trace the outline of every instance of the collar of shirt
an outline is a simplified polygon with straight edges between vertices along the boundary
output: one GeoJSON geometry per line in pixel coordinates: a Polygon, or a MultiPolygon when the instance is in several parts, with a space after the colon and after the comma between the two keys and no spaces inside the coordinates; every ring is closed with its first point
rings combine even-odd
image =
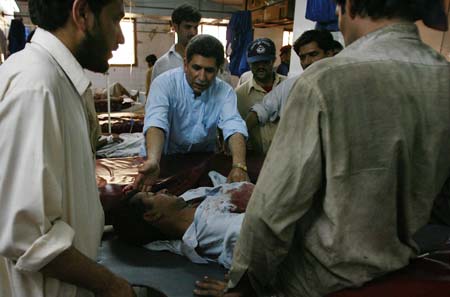
{"type": "MultiPolygon", "coordinates": [[[[262,92],[265,94],[268,93],[267,91],[258,84],[254,78],[252,78],[249,82],[249,87],[247,93],[247,94],[251,94],[250,93],[253,89],[257,91],[262,92]]],[[[274,76],[275,76],[273,84],[272,89],[276,87],[281,81],[282,76],[277,73],[274,72],[274,76]]]]}
{"type": "Polygon", "coordinates": [[[37,28],[31,42],[37,44],[46,50],[61,67],[68,77],[73,84],[80,96],[83,96],[86,91],[90,85],[90,80],[86,76],[83,69],[68,48],[55,36],[51,33],[47,31],[40,28],[37,28]]]}
{"type": "Polygon", "coordinates": [[[403,23],[398,23],[386,26],[379,29],[375,31],[371,32],[360,38],[355,41],[343,50],[343,52],[354,51],[358,51],[362,50],[361,48],[365,46],[367,42],[370,42],[376,39],[383,38],[386,36],[390,36],[390,34],[395,34],[400,38],[402,37],[407,38],[420,40],[420,39],[417,27],[414,23],[406,22],[401,22],[403,23]]]}
{"type": "Polygon", "coordinates": [[[168,52],[169,52],[169,55],[172,55],[170,54],[174,55],[183,60],[183,57],[177,52],[175,46],[176,48],[176,44],[173,44],[170,48],[168,52]]]}

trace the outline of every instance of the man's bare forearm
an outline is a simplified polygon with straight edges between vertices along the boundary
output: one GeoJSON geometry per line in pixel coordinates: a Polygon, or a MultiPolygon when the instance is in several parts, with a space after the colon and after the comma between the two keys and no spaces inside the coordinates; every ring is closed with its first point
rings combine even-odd
{"type": "Polygon", "coordinates": [[[232,156],[233,164],[237,164],[237,163],[245,165],[246,163],[246,144],[245,139],[243,135],[239,133],[234,133],[229,139],[229,145],[232,156]]]}
{"type": "Polygon", "coordinates": [[[152,160],[158,163],[159,164],[161,157],[163,149],[164,143],[164,139],[165,137],[164,132],[162,129],[154,127],[150,127],[147,131],[146,136],[146,142],[147,158],[148,160],[152,160]]]}
{"type": "MultiPolygon", "coordinates": [[[[121,291],[126,292],[131,288],[126,281],[116,276],[110,271],[103,266],[97,263],[84,255],[75,248],[71,246],[42,268],[40,272],[46,276],[58,279],[64,282],[72,284],[89,290],[100,296],[112,288],[116,288],[117,292],[121,291]],[[129,289],[126,288],[128,285],[129,289]]],[[[133,296],[125,294],[118,295],[116,296],[133,296]]]]}

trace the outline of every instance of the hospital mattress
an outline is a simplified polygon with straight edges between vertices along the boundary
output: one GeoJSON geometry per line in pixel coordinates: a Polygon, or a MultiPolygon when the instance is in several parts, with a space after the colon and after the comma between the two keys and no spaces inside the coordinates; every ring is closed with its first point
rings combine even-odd
{"type": "Polygon", "coordinates": [[[178,297],[193,296],[192,292],[195,286],[195,281],[200,280],[205,276],[212,277],[218,279],[224,279],[225,269],[214,263],[206,264],[194,264],[184,257],[167,252],[159,252],[151,251],[142,247],[129,245],[114,238],[112,239],[103,241],[99,250],[98,262],[110,269],[111,271],[127,280],[132,284],[136,286],[143,286],[152,288],[150,296],[155,297],[178,297]]]}
{"type": "MultiPolygon", "coordinates": [[[[115,112],[111,114],[111,132],[116,134],[125,133],[134,133],[143,131],[144,120],[144,116],[139,113],[123,112],[115,112]]],[[[102,133],[108,133],[108,113],[101,113],[97,115],[101,129],[102,133]]]]}
{"type": "MultiPolygon", "coordinates": [[[[142,247],[134,246],[122,242],[116,238],[103,241],[99,251],[98,261],[134,285],[151,287],[152,296],[165,297],[192,296],[192,291],[196,280],[200,280],[205,276],[223,280],[225,269],[214,263],[206,265],[196,264],[181,256],[166,252],[151,251],[142,247]]],[[[328,295],[325,297],[450,297],[450,242],[446,245],[424,257],[413,261],[407,267],[379,278],[366,284],[360,288],[343,290],[328,295]]]]}

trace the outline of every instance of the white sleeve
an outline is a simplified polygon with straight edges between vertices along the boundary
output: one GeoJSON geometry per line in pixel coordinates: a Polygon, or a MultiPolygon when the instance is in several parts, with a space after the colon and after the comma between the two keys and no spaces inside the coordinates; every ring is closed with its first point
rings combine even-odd
{"type": "Polygon", "coordinates": [[[47,90],[41,87],[37,89],[18,91],[10,90],[11,94],[5,96],[0,107],[0,124],[3,135],[0,139],[0,146],[2,150],[0,157],[0,220],[0,255],[12,261],[18,270],[29,271],[38,271],[63,251],[72,245],[74,231],[68,224],[61,220],[63,205],[63,187],[68,186],[63,184],[64,170],[64,152],[60,121],[58,119],[58,109],[51,93],[47,90]]]}

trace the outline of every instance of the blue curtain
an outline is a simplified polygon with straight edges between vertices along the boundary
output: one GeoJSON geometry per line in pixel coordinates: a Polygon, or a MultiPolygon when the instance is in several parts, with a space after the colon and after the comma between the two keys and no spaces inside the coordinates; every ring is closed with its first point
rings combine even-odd
{"type": "Polygon", "coordinates": [[[239,11],[233,13],[227,28],[227,48],[231,47],[230,64],[229,66],[231,74],[239,76],[243,73],[249,70],[249,66],[247,62],[246,55],[247,48],[253,39],[253,35],[251,13],[250,11],[239,11]]]}
{"type": "Polygon", "coordinates": [[[25,27],[21,19],[14,19],[11,21],[11,25],[9,30],[8,39],[9,42],[8,49],[11,55],[12,54],[23,49],[25,46],[26,41],[25,36],[25,27]]]}
{"type": "Polygon", "coordinates": [[[338,24],[338,19],[336,15],[336,3],[332,0],[308,0],[307,3],[306,13],[305,17],[310,20],[316,22],[316,29],[319,29],[331,31],[339,31],[338,24]]]}

